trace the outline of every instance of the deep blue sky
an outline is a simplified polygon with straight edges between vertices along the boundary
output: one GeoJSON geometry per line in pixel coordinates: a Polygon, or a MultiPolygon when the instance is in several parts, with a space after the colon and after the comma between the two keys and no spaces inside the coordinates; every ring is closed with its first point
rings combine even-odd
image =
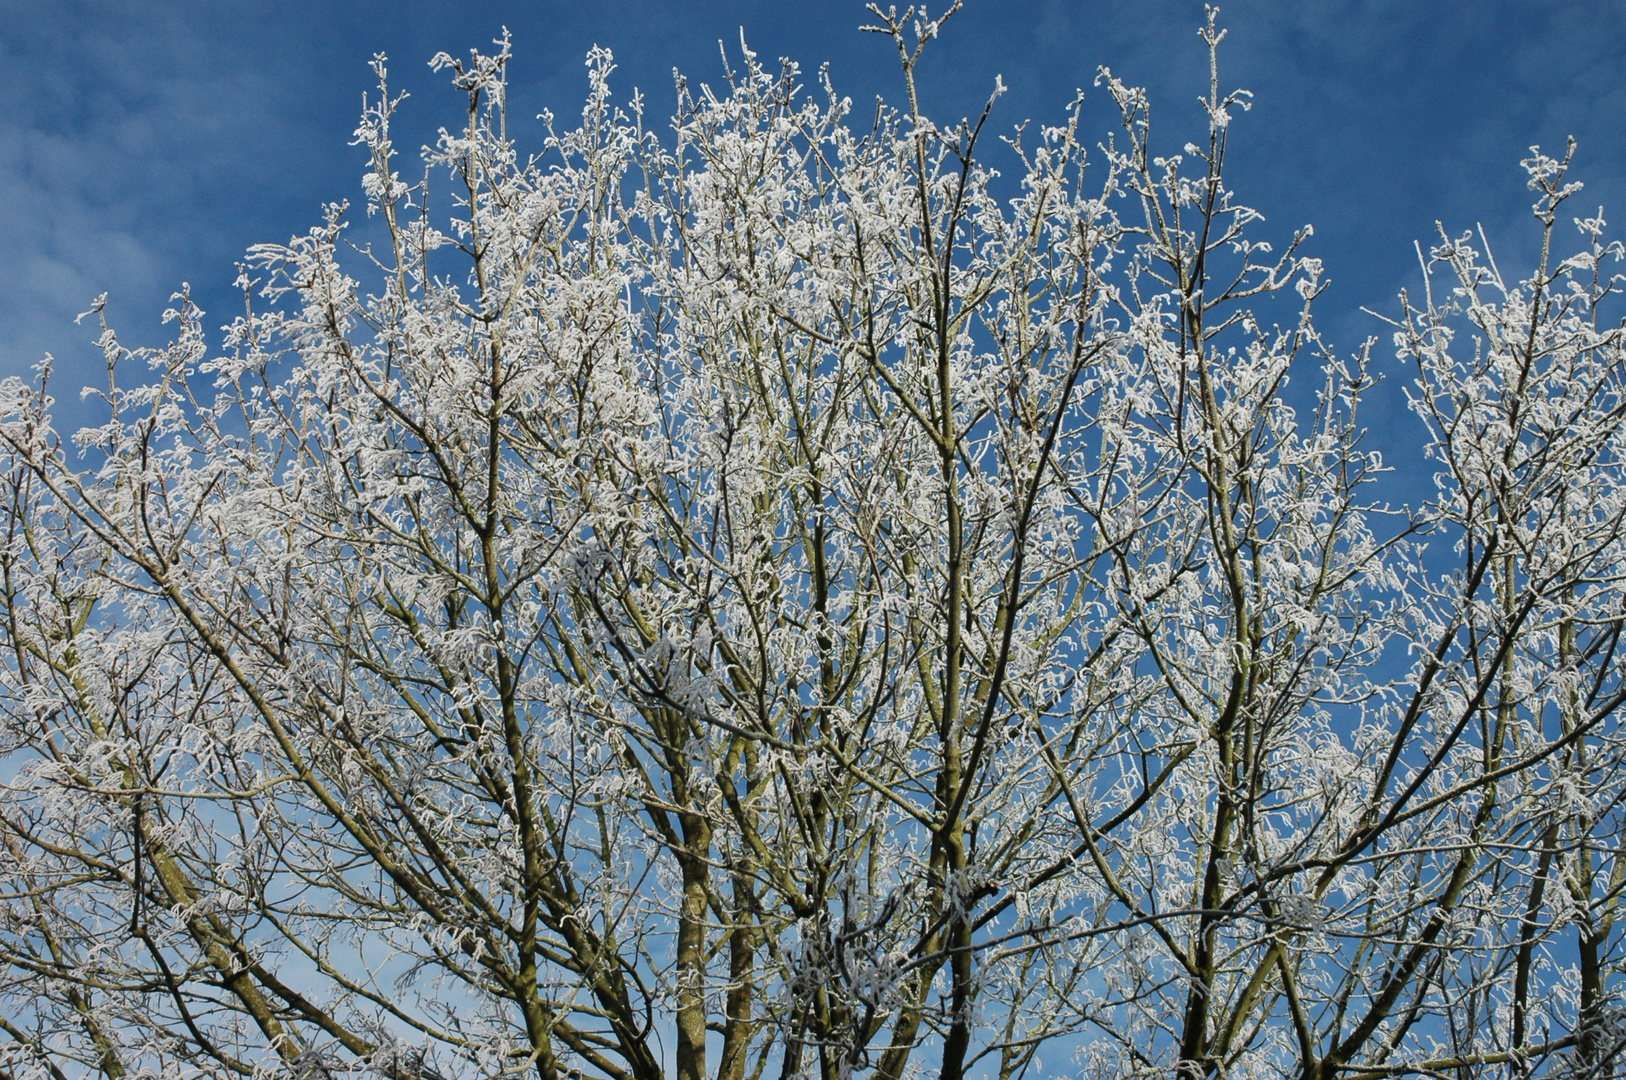
{"type": "MultiPolygon", "coordinates": [[[[58,399],[67,410],[79,384],[99,380],[92,328],[70,322],[97,292],[111,293],[109,312],[127,343],[162,342],[158,317],[177,283],[189,280],[216,326],[233,311],[233,263],[250,243],[282,240],[317,223],[322,202],[358,196],[362,154],[348,144],[374,52],[390,55],[393,81],[410,91],[405,138],[422,141],[441,123],[456,123],[458,101],[424,65],[435,51],[484,47],[506,24],[514,35],[511,102],[523,148],[528,120],[544,107],[570,118],[585,93],[584,52],[596,42],[615,51],[623,93],[638,85],[661,111],[672,100],[671,69],[703,82],[719,77],[718,39],[736,47],[741,29],[763,57],[791,56],[810,71],[828,60],[838,89],[860,103],[901,89],[890,43],[858,32],[864,6],[851,0],[632,0],[457,3],[422,0],[53,2],[0,0],[0,374],[22,373],[48,349],[59,357],[58,399]]],[[[1224,5],[1223,82],[1255,91],[1256,108],[1233,129],[1234,185],[1283,237],[1306,221],[1335,286],[1322,301],[1323,327],[1346,349],[1380,328],[1359,306],[1392,308],[1395,291],[1417,278],[1412,239],[1428,240],[1437,219],[1460,231],[1482,221],[1506,267],[1534,243],[1518,161],[1532,142],[1557,150],[1568,133],[1578,137],[1577,176],[1588,184],[1575,209],[1626,212],[1626,3],[1622,0],[1242,0],[1224,5]]],[[[1086,88],[1098,137],[1108,132],[1107,95],[1092,86],[1098,64],[1150,89],[1165,148],[1175,152],[1200,123],[1194,100],[1207,79],[1197,0],[971,0],[925,63],[926,111],[947,120],[977,109],[998,73],[1012,90],[999,102],[996,121],[1056,120],[1077,86],[1086,88]]],[[[1414,440],[1380,430],[1379,443],[1400,448],[1414,440]]]]}

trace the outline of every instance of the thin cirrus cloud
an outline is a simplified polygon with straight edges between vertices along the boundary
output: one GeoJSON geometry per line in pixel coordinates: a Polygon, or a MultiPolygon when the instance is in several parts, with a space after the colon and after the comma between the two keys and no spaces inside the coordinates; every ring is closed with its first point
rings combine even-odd
{"type": "MultiPolygon", "coordinates": [[[[58,400],[71,413],[77,385],[100,380],[92,330],[71,321],[102,291],[124,339],[145,344],[164,340],[157,317],[184,279],[219,324],[242,300],[232,294],[233,265],[249,243],[283,239],[318,222],[322,202],[357,197],[362,160],[349,140],[374,52],[390,53],[392,79],[414,95],[402,117],[407,145],[456,120],[456,101],[423,63],[436,51],[485,46],[506,24],[514,36],[512,111],[522,149],[543,107],[569,122],[586,88],[581,58],[596,43],[616,52],[620,92],[642,87],[656,115],[670,106],[674,66],[696,81],[720,82],[719,40],[737,60],[740,31],[764,59],[790,55],[810,74],[824,61],[861,116],[878,93],[897,100],[901,86],[889,43],[855,29],[866,17],[859,2],[786,4],[757,0],[607,0],[601,4],[355,0],[340,7],[295,2],[34,3],[0,0],[0,358],[0,374],[22,374],[48,350],[59,357],[58,400]]],[[[1360,306],[1392,306],[1396,290],[1417,278],[1411,241],[1428,241],[1437,219],[1456,231],[1479,224],[1515,257],[1532,246],[1518,161],[1532,142],[1555,148],[1576,134],[1583,212],[1623,201],[1626,158],[1618,118],[1626,114],[1626,8],[1614,3],[1499,2],[1419,4],[1388,0],[1322,0],[1308,5],[1242,0],[1225,6],[1222,83],[1253,89],[1256,107],[1234,127],[1235,185],[1284,237],[1307,221],[1334,283],[1322,316],[1340,347],[1383,329],[1360,306]]],[[[922,73],[928,112],[950,119],[979,110],[998,73],[1010,89],[993,117],[1001,131],[1025,117],[1055,121],[1078,87],[1087,91],[1086,119],[1104,139],[1111,122],[1105,94],[1092,86],[1099,64],[1148,87],[1170,152],[1197,132],[1196,94],[1207,90],[1207,61],[1195,32],[1204,15],[1195,0],[971,0],[928,54],[922,73]]]]}
{"type": "Polygon", "coordinates": [[[48,352],[58,353],[69,387],[58,378],[57,395],[64,408],[98,367],[91,329],[71,322],[98,293],[110,293],[113,316],[127,320],[135,337],[158,341],[157,317],[183,279],[203,273],[227,284],[252,226],[306,179],[325,179],[297,159],[299,104],[282,78],[306,73],[250,64],[247,33],[221,34],[222,27],[190,18],[181,6],[128,7],[66,4],[59,8],[6,6],[0,44],[0,276],[0,371],[19,374],[48,352]]]}

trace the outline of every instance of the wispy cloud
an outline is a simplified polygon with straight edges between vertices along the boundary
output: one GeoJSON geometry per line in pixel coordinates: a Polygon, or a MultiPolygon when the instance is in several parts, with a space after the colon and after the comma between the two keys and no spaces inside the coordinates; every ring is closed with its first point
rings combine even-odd
{"type": "MultiPolygon", "coordinates": [[[[23,371],[47,351],[58,354],[64,371],[61,399],[95,366],[90,330],[70,321],[98,293],[111,293],[111,310],[145,340],[157,339],[156,317],[182,280],[207,275],[206,288],[230,283],[233,261],[261,225],[288,201],[287,183],[309,167],[300,160],[308,122],[300,85],[312,72],[250,63],[252,37],[270,21],[246,19],[204,6],[63,4],[44,15],[15,16],[22,5],[11,5],[0,47],[0,323],[0,371],[23,371]]],[[[317,200],[305,195],[307,214],[317,200]]]]}

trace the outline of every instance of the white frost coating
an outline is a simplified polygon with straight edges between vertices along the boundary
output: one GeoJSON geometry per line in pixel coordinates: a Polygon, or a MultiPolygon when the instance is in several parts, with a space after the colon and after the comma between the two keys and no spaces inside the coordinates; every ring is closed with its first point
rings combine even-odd
{"type": "Polygon", "coordinates": [[[1623,358],[1601,212],[1562,254],[1567,157],[1527,160],[1544,254],[1527,280],[1505,279],[1479,243],[1445,233],[1392,328],[1438,481],[1427,506],[1392,510],[1373,491],[1383,462],[1360,444],[1369,355],[1338,357],[1314,330],[1323,268],[1224,187],[1225,139],[1249,97],[1209,85],[1207,141],[1157,156],[1145,94],[1101,72],[1125,127],[1087,170],[1078,112],[996,144],[980,123],[931,123],[914,99],[913,66],[945,17],[875,11],[909,78],[910,108],[854,121],[830,85],[745,59],[718,90],[683,83],[670,131],[610,95],[611,55],[595,50],[581,126],[548,132],[533,158],[505,134],[506,40],[494,54],[435,58],[469,106],[424,154],[424,180],[401,178],[385,66],[355,136],[372,156],[361,190],[387,241],[352,256],[340,204],[308,235],[252,249],[242,282],[249,305],[214,353],[183,290],[170,349],[130,352],[104,326],[106,422],[67,438],[52,429],[45,379],[0,383],[6,497],[0,563],[0,1063],[15,1076],[667,1077],[1018,1075],[1031,1066],[1088,1076],[1607,1075],[1619,1035],[1622,770],[1623,358]]]}

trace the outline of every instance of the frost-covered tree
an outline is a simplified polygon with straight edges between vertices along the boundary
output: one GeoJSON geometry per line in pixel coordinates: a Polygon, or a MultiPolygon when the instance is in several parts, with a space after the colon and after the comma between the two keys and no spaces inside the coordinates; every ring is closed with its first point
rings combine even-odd
{"type": "Polygon", "coordinates": [[[1038,1075],[1334,1078],[1617,1075],[1626,1014],[1621,1008],[1626,578],[1626,360],[1600,215],[1565,257],[1568,157],[1527,160],[1543,244],[1528,278],[1505,278],[1482,243],[1444,233],[1392,327],[1436,485],[1426,505],[1390,507],[1359,411],[1377,361],[1333,352],[1311,322],[1323,268],[1225,187],[1228,128],[1249,100],[1210,81],[1206,142],[1161,154],[1144,94],[1101,72],[1124,125],[1089,161],[1079,111],[994,141],[982,119],[941,127],[922,111],[913,72],[943,18],[873,9],[900,56],[909,105],[854,125],[835,89],[744,52],[720,92],[682,83],[669,129],[610,95],[610,55],[595,51],[582,123],[523,150],[505,130],[506,41],[493,54],[437,58],[468,106],[411,183],[399,173],[385,68],[359,128],[373,243],[347,248],[343,205],[308,235],[251,250],[241,281],[248,307],[215,350],[184,292],[171,347],[130,351],[105,327],[104,423],[64,437],[52,426],[48,373],[0,386],[0,671],[0,1057],[6,1077],[600,1077],[616,1080],[1038,1075]]]}

